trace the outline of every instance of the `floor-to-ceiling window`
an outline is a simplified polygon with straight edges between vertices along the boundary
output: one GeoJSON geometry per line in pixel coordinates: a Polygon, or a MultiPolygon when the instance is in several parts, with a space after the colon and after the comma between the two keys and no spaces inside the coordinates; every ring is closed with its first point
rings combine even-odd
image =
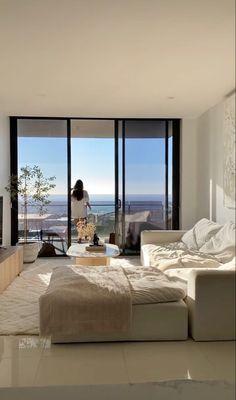
{"type": "MultiPolygon", "coordinates": [[[[37,240],[43,243],[49,243],[53,245],[53,250],[50,255],[63,255],[66,253],[68,241],[68,231],[67,227],[68,213],[67,203],[68,181],[67,173],[68,169],[67,144],[67,120],[40,119],[17,119],[17,135],[15,142],[15,146],[17,146],[17,156],[13,173],[17,172],[19,177],[23,168],[28,167],[31,169],[35,166],[39,167],[42,173],[44,178],[56,177],[53,180],[55,187],[48,191],[47,203],[42,212],[39,204],[29,197],[29,201],[27,213],[27,241],[33,241],[37,240]]],[[[20,242],[24,240],[24,225],[23,198],[19,195],[17,207],[17,223],[18,227],[17,232],[12,232],[15,240],[20,242]]],[[[29,189],[29,194],[32,195],[32,189],[29,189]]],[[[34,178],[31,183],[34,184],[34,178]]]]}
{"type": "Polygon", "coordinates": [[[178,228],[173,210],[173,206],[178,208],[178,192],[175,188],[175,195],[173,198],[173,187],[176,186],[173,176],[173,169],[177,176],[179,168],[178,164],[174,158],[173,147],[173,138],[175,135],[175,143],[179,132],[179,125],[173,128],[173,121],[165,120],[124,120],[123,124],[121,144],[120,157],[123,161],[122,174],[119,175],[122,182],[122,205],[121,209],[123,227],[122,234],[123,241],[122,246],[127,252],[139,251],[140,245],[140,232],[145,229],[169,229],[178,228]]]}
{"type": "MultiPolygon", "coordinates": [[[[115,229],[115,168],[114,155],[115,151],[114,124],[114,120],[95,120],[76,119],[71,121],[71,177],[72,187],[79,178],[83,181],[84,187],[88,192],[90,200],[91,210],[87,209],[88,215],[88,222],[94,223],[96,227],[96,233],[101,240],[108,240],[115,229]]],[[[78,239],[75,225],[72,219],[71,230],[71,236],[72,242],[76,242],[78,239]]]]}
{"type": "MultiPolygon", "coordinates": [[[[89,193],[92,209],[88,211],[88,221],[95,223],[98,236],[105,241],[114,240],[127,255],[139,252],[140,240],[140,232],[144,229],[178,229],[179,219],[179,142],[180,120],[121,119],[47,118],[11,117],[11,173],[19,173],[22,166],[38,165],[46,177],[55,176],[55,188],[51,189],[46,213],[39,215],[33,205],[28,211],[28,239],[53,244],[55,255],[64,255],[69,245],[78,240],[76,228],[70,214],[70,191],[78,178],[84,182],[84,187],[89,193]]],[[[22,221],[21,198],[12,205],[12,244],[22,240],[22,221]]]]}

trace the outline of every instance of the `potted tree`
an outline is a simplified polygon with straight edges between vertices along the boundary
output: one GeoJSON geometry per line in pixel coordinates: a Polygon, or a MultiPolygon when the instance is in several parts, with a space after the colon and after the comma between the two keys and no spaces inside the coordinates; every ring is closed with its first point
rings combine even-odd
{"type": "Polygon", "coordinates": [[[12,201],[17,199],[21,201],[23,220],[24,241],[19,244],[23,245],[24,262],[34,262],[37,257],[39,249],[39,243],[30,241],[28,237],[28,213],[29,207],[34,206],[39,215],[44,215],[47,210],[47,206],[51,201],[48,199],[50,190],[55,187],[54,181],[56,176],[52,176],[48,178],[44,177],[43,173],[39,166],[35,165],[31,167],[27,165],[20,168],[20,173],[18,176],[14,175],[11,176],[8,184],[5,188],[10,194],[12,201]]]}

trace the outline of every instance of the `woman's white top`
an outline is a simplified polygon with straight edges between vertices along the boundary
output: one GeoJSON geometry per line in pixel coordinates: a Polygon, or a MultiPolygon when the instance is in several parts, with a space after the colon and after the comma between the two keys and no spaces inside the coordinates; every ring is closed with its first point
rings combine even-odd
{"type": "Polygon", "coordinates": [[[89,202],[89,198],[88,193],[85,189],[83,192],[83,197],[82,199],[78,201],[75,197],[71,196],[71,217],[74,218],[83,218],[87,217],[87,203],[89,202]]]}

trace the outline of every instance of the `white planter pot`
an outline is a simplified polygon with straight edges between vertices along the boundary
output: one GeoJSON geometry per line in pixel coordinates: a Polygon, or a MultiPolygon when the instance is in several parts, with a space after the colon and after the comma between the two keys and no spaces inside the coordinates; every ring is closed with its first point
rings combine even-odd
{"type": "Polygon", "coordinates": [[[39,244],[38,242],[34,242],[32,243],[24,243],[20,244],[23,246],[23,262],[26,263],[30,263],[35,262],[35,261],[37,258],[39,250],[39,244]]]}

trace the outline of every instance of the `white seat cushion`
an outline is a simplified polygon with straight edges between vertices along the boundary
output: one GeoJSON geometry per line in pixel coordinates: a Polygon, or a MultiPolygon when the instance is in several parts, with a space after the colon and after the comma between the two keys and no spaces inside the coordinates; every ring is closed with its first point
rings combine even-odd
{"type": "Polygon", "coordinates": [[[232,260],[226,263],[221,265],[218,269],[221,270],[225,270],[236,271],[236,258],[235,256],[232,260]]]}

